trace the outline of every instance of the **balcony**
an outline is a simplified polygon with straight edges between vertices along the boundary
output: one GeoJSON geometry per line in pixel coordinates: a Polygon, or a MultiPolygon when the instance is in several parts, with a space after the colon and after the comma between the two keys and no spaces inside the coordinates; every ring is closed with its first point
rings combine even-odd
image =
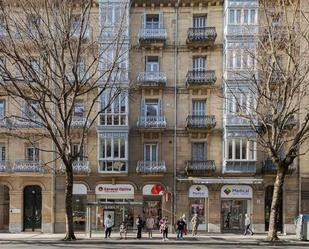
{"type": "Polygon", "coordinates": [[[167,125],[167,124],[165,116],[139,116],[137,123],[137,127],[141,129],[165,129],[167,125]]]}
{"type": "Polygon", "coordinates": [[[12,119],[12,124],[14,127],[21,128],[41,128],[42,126],[42,125],[39,119],[35,119],[24,117],[26,118],[16,117],[12,119]]]}
{"type": "Polygon", "coordinates": [[[165,161],[138,161],[137,163],[136,172],[139,174],[162,174],[166,173],[166,168],[165,161]]]}
{"type": "Polygon", "coordinates": [[[187,38],[187,45],[195,47],[196,45],[197,47],[204,46],[202,47],[206,46],[213,45],[217,36],[216,29],[215,27],[203,27],[201,28],[190,28],[188,29],[187,38]]]}
{"type": "Polygon", "coordinates": [[[11,161],[4,160],[0,161],[0,172],[9,172],[11,171],[11,167],[10,162],[11,161]]]}
{"type": "Polygon", "coordinates": [[[142,87],[163,87],[166,85],[167,79],[166,74],[163,72],[142,72],[138,74],[137,80],[138,84],[142,87]]]}
{"type": "Polygon", "coordinates": [[[241,160],[228,160],[226,161],[225,162],[225,166],[224,173],[239,174],[255,174],[256,172],[256,162],[255,160],[249,161],[250,160],[245,161],[241,160]]]}
{"type": "Polygon", "coordinates": [[[193,130],[197,129],[198,130],[208,130],[214,128],[216,125],[216,120],[214,115],[202,115],[198,116],[194,115],[189,115],[187,118],[187,123],[186,125],[187,129],[193,130]]]}
{"type": "Polygon", "coordinates": [[[226,28],[226,35],[229,36],[253,36],[258,34],[258,31],[259,29],[257,25],[234,25],[228,24],[226,28]]]}
{"type": "MultiPolygon", "coordinates": [[[[91,170],[89,161],[87,160],[77,160],[72,163],[73,173],[77,175],[88,174],[90,174],[91,170]]],[[[61,163],[60,170],[62,173],[65,172],[65,166],[62,164],[61,163]]]]}
{"type": "Polygon", "coordinates": [[[162,46],[164,45],[167,38],[167,33],[165,29],[161,28],[155,28],[157,29],[151,28],[141,28],[138,35],[139,44],[142,46],[145,45],[150,45],[154,44],[162,46]]]}
{"type": "MultiPolygon", "coordinates": [[[[276,166],[271,159],[266,159],[266,160],[262,162],[262,166],[261,169],[263,175],[276,175],[277,171],[277,167],[276,166]]],[[[292,165],[290,165],[286,173],[286,174],[290,175],[297,170],[293,163],[292,165]]]]}
{"type": "Polygon", "coordinates": [[[86,117],[81,117],[75,116],[77,117],[72,117],[71,126],[73,128],[85,128],[83,127],[87,128],[89,127],[89,123],[86,117]]]}
{"type": "Polygon", "coordinates": [[[12,170],[14,172],[20,172],[37,173],[42,173],[44,172],[43,163],[42,161],[21,160],[20,160],[16,160],[12,170]]]}
{"type": "MultiPolygon", "coordinates": [[[[278,122],[277,126],[282,126],[283,124],[283,122],[285,122],[284,127],[284,129],[292,129],[293,127],[297,125],[297,121],[294,115],[289,115],[288,117],[284,117],[288,119],[287,120],[283,120],[283,118],[279,118],[279,124],[278,122]]],[[[266,117],[266,121],[265,121],[267,125],[271,126],[273,123],[273,116],[274,115],[270,114],[266,117]]]]}
{"type": "Polygon", "coordinates": [[[205,85],[207,86],[214,85],[217,79],[214,70],[206,70],[202,71],[192,70],[194,71],[190,71],[187,73],[186,80],[187,86],[197,86],[199,87],[205,85]]]}
{"type": "Polygon", "coordinates": [[[186,166],[185,170],[187,174],[187,175],[194,176],[202,176],[209,175],[213,174],[216,170],[215,162],[216,161],[212,160],[194,161],[196,160],[192,161],[186,161],[186,166]]]}

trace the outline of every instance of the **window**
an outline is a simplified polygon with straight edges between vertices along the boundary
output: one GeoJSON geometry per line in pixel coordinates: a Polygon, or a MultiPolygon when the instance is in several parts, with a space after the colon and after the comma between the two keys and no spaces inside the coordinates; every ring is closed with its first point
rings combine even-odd
{"type": "Polygon", "coordinates": [[[84,117],[85,111],[85,106],[83,101],[76,101],[75,105],[74,103],[73,112],[73,117],[84,117]]]}
{"type": "Polygon", "coordinates": [[[254,69],[254,59],[252,56],[252,55],[254,51],[250,50],[238,49],[232,49],[234,50],[229,50],[227,56],[228,61],[227,62],[227,67],[230,69],[247,69],[249,70],[254,69]]]}
{"type": "Polygon", "coordinates": [[[5,118],[5,100],[0,100],[0,118],[1,120],[5,118]]]}
{"type": "Polygon", "coordinates": [[[158,104],[158,100],[146,100],[145,103],[145,116],[158,116],[158,111],[159,107],[158,104]]]}
{"type": "Polygon", "coordinates": [[[250,10],[246,9],[244,11],[244,18],[243,22],[244,24],[248,24],[249,22],[249,11],[250,10]]]}
{"type": "Polygon", "coordinates": [[[158,161],[158,148],[157,144],[144,144],[144,161],[158,161]]]}
{"type": "Polygon", "coordinates": [[[202,100],[196,100],[192,101],[192,115],[195,116],[203,116],[205,115],[206,101],[202,100]]]}
{"type": "Polygon", "coordinates": [[[82,144],[80,147],[80,144],[72,144],[71,148],[72,154],[72,156],[77,158],[77,160],[83,160],[84,156],[85,158],[84,151],[84,147],[82,144]]]}
{"type": "Polygon", "coordinates": [[[205,161],[207,158],[206,143],[192,143],[192,147],[191,152],[192,161],[205,161]]]}
{"type": "Polygon", "coordinates": [[[236,24],[241,24],[241,15],[242,17],[241,12],[243,12],[239,9],[237,9],[236,12],[236,24]]]}
{"type": "Polygon", "coordinates": [[[230,9],[229,12],[229,24],[244,25],[255,25],[256,23],[256,10],[254,9],[230,9]]]}
{"type": "Polygon", "coordinates": [[[28,146],[26,148],[26,160],[31,161],[39,161],[39,149],[36,147],[32,145],[28,146]]]}
{"type": "Polygon", "coordinates": [[[252,10],[250,10],[250,23],[252,24],[256,24],[256,10],[254,9],[252,10]]]}
{"type": "Polygon", "coordinates": [[[242,114],[242,115],[246,114],[250,114],[252,109],[254,108],[254,99],[253,94],[242,92],[242,93],[227,94],[226,106],[227,114],[237,115],[242,114]]]}
{"type": "Polygon", "coordinates": [[[146,72],[159,72],[159,58],[156,56],[147,56],[146,59],[146,72]]]}
{"type": "Polygon", "coordinates": [[[6,159],[6,148],[4,144],[0,144],[0,161],[5,161],[6,159]]]}
{"type": "Polygon", "coordinates": [[[106,27],[111,27],[119,25],[121,23],[123,24],[125,20],[124,14],[125,12],[126,6],[124,5],[112,3],[100,3],[100,13],[101,23],[106,27]]]}
{"type": "Polygon", "coordinates": [[[82,38],[88,35],[87,32],[87,24],[88,20],[87,20],[86,16],[76,15],[72,15],[71,20],[71,35],[75,37],[79,37],[81,36],[82,38]],[[85,18],[84,19],[84,20],[81,19],[85,18]],[[83,26],[83,27],[80,26],[84,25],[83,26]],[[83,33],[80,33],[81,32],[83,33]]]}
{"type": "Polygon", "coordinates": [[[231,9],[229,12],[229,24],[234,24],[235,22],[235,10],[231,9]]]}
{"type": "Polygon", "coordinates": [[[207,60],[206,57],[197,57],[193,58],[193,71],[205,71],[206,69],[207,64],[207,60]]]}
{"type": "Polygon", "coordinates": [[[118,95],[119,96],[113,96],[113,93],[110,93],[106,92],[101,95],[100,100],[101,110],[102,114],[100,114],[100,125],[118,125],[122,126],[128,124],[128,110],[127,112],[128,106],[127,107],[128,99],[127,95],[123,93],[118,95]]]}
{"type": "Polygon", "coordinates": [[[99,171],[104,172],[127,171],[127,158],[128,150],[127,133],[105,133],[100,135],[99,144],[99,171]]]}
{"type": "Polygon", "coordinates": [[[226,158],[229,160],[256,160],[256,142],[254,141],[248,140],[244,138],[237,138],[233,139],[228,139],[226,142],[226,158]]]}
{"type": "Polygon", "coordinates": [[[146,15],[146,28],[149,29],[159,29],[159,15],[146,15]]]}
{"type": "Polygon", "coordinates": [[[30,63],[31,69],[32,69],[29,76],[30,76],[30,80],[33,79],[37,78],[35,77],[41,78],[42,73],[41,75],[40,60],[37,58],[31,58],[30,63]]]}
{"type": "Polygon", "coordinates": [[[34,121],[38,119],[38,114],[37,114],[39,106],[39,103],[35,101],[32,101],[28,103],[25,103],[23,114],[24,118],[29,119],[29,121],[34,121]]]}
{"type": "Polygon", "coordinates": [[[196,28],[202,28],[206,27],[206,16],[194,16],[193,19],[193,27],[196,28]]]}
{"type": "Polygon", "coordinates": [[[40,18],[37,16],[33,15],[29,15],[28,18],[28,27],[31,34],[37,34],[39,30],[40,22],[40,18]]]}

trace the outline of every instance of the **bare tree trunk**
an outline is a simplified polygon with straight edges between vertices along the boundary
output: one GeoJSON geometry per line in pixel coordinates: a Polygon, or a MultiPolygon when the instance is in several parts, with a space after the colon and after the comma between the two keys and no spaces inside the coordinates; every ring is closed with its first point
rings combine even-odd
{"type": "Polygon", "coordinates": [[[277,223],[278,209],[280,198],[280,193],[282,193],[284,180],[285,175],[285,171],[282,169],[278,169],[274,186],[272,201],[270,213],[269,224],[269,229],[268,233],[267,240],[272,241],[280,240],[279,239],[277,235],[277,223]]]}
{"type": "Polygon", "coordinates": [[[65,198],[66,218],[66,227],[67,225],[66,234],[64,240],[76,240],[75,233],[74,235],[73,216],[73,208],[72,204],[73,190],[73,172],[71,164],[70,167],[67,167],[66,174],[66,185],[65,198]]]}

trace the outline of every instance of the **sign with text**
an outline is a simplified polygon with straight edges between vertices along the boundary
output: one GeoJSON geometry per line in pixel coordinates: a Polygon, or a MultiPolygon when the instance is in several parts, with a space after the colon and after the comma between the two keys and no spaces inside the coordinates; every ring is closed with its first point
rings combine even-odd
{"type": "Polygon", "coordinates": [[[134,188],[132,185],[128,184],[100,184],[96,186],[95,191],[97,198],[115,199],[134,199],[134,188]]]}
{"type": "Polygon", "coordinates": [[[192,198],[208,198],[208,188],[206,186],[202,185],[192,185],[189,189],[189,197],[192,198]]]}
{"type": "Polygon", "coordinates": [[[241,199],[245,199],[252,198],[253,196],[253,192],[251,186],[245,185],[226,185],[221,188],[221,198],[228,198],[241,199]]]}

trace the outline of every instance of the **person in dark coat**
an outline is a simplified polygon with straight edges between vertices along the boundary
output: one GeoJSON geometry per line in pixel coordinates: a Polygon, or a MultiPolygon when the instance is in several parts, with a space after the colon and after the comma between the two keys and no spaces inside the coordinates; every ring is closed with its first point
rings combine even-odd
{"type": "Polygon", "coordinates": [[[142,235],[143,221],[140,216],[139,215],[136,221],[137,231],[137,239],[141,239],[142,237],[142,235]]]}

